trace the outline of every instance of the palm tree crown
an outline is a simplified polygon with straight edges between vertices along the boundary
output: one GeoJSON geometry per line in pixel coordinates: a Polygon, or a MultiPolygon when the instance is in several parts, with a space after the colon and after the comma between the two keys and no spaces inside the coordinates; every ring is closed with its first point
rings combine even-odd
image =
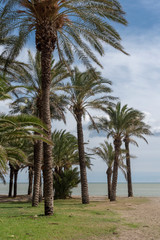
{"type": "Polygon", "coordinates": [[[118,139],[122,140],[125,135],[126,130],[131,128],[133,126],[134,120],[139,114],[140,112],[137,110],[132,109],[134,108],[128,108],[127,104],[121,107],[121,103],[119,101],[115,107],[111,107],[109,106],[107,110],[105,110],[107,117],[97,119],[99,120],[97,124],[96,124],[98,128],[107,132],[108,133],[108,137],[112,136],[115,139],[119,138],[118,139]]]}
{"type": "Polygon", "coordinates": [[[67,91],[69,95],[68,99],[70,108],[69,109],[74,116],[76,120],[79,114],[84,117],[87,113],[89,116],[91,121],[93,122],[93,119],[90,113],[89,114],[89,109],[93,109],[102,110],[106,109],[106,106],[111,105],[113,100],[117,99],[109,94],[112,92],[112,91],[110,87],[111,83],[110,81],[102,77],[100,72],[95,71],[95,75],[93,74],[93,70],[88,70],[84,72],[80,72],[77,67],[76,67],[72,73],[74,74],[71,77],[71,83],[67,83],[69,88],[67,91]]]}
{"type": "Polygon", "coordinates": [[[101,42],[105,42],[115,48],[123,52],[124,52],[123,48],[120,43],[121,38],[114,28],[109,23],[110,20],[126,25],[127,23],[124,17],[124,12],[121,6],[117,0],[110,1],[106,0],[102,1],[98,0],[94,0],[87,2],[83,0],[58,1],[48,0],[36,0],[32,1],[20,0],[7,0],[7,8],[13,10],[3,17],[4,24],[12,20],[14,24],[14,26],[20,28],[21,42],[18,47],[21,47],[26,40],[30,31],[36,30],[36,48],[41,51],[43,47],[51,47],[53,51],[56,47],[62,60],[66,57],[73,62],[75,52],[85,64],[90,65],[88,57],[100,65],[98,60],[90,47],[91,45],[100,55],[104,55],[104,49],[101,42]]]}
{"type": "MultiPolygon", "coordinates": [[[[22,72],[20,77],[15,80],[18,84],[22,84],[26,87],[22,90],[17,92],[18,97],[11,105],[12,108],[11,113],[18,113],[20,112],[26,114],[30,114],[41,117],[40,110],[42,107],[42,87],[41,64],[41,53],[37,51],[34,59],[32,52],[28,51],[29,60],[28,67],[28,71],[22,72]]],[[[68,73],[64,65],[60,62],[56,63],[52,59],[51,76],[51,84],[50,99],[51,117],[58,120],[63,119],[65,122],[64,110],[65,112],[65,106],[67,103],[65,95],[56,93],[62,91],[65,87],[63,83],[62,83],[64,79],[68,77],[68,73]]]]}

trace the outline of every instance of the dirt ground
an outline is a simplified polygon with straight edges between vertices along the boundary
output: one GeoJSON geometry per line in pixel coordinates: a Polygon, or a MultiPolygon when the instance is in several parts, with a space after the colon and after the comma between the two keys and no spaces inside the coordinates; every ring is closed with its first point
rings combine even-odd
{"type": "Polygon", "coordinates": [[[107,201],[107,207],[112,210],[116,213],[118,213],[122,220],[120,223],[116,224],[117,228],[116,232],[114,232],[113,236],[108,236],[101,238],[93,238],[93,240],[160,240],[160,198],[156,197],[148,198],[117,198],[117,202],[109,202],[106,197],[92,197],[91,196],[90,201],[107,201]],[[121,222],[125,222],[126,224],[121,223],[121,222]],[[127,223],[129,223],[128,225],[127,227],[127,223]]]}
{"type": "MultiPolygon", "coordinates": [[[[129,225],[120,223],[116,224],[117,228],[116,232],[114,232],[113,236],[95,239],[92,240],[160,240],[160,198],[118,198],[116,202],[109,202],[106,197],[91,197],[89,201],[103,201],[108,208],[112,210],[119,215],[123,223],[129,223],[129,225]]],[[[0,202],[23,201],[27,201],[32,200],[28,196],[24,195],[19,196],[15,199],[0,195],[0,202]]]]}
{"type": "Polygon", "coordinates": [[[116,207],[115,203],[113,203],[116,210],[121,216],[123,218],[124,218],[126,222],[128,219],[128,222],[133,223],[133,228],[120,227],[117,231],[117,237],[116,235],[109,239],[112,240],[160,240],[160,198],[147,198],[138,203],[136,201],[132,201],[132,199],[128,199],[128,201],[125,201],[124,205],[118,209],[118,206],[116,207]]]}

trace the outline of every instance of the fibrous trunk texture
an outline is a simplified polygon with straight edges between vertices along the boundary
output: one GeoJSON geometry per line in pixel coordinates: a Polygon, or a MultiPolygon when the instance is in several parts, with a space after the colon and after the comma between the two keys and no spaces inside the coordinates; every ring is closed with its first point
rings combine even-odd
{"type": "Polygon", "coordinates": [[[17,181],[18,175],[18,171],[16,168],[14,171],[14,193],[13,197],[16,197],[17,195],[17,181]]]}
{"type": "MultiPolygon", "coordinates": [[[[48,140],[51,140],[51,124],[50,103],[50,95],[51,75],[51,63],[52,51],[53,50],[48,47],[44,48],[43,46],[41,53],[42,73],[42,101],[43,105],[42,107],[43,117],[43,121],[47,127],[48,129],[47,134],[48,140]]],[[[52,158],[52,146],[46,143],[43,143],[43,150],[44,170],[44,188],[45,208],[45,215],[53,215],[53,182],[52,163],[53,159],[52,158]]]]}
{"type": "Polygon", "coordinates": [[[112,187],[110,199],[110,201],[115,201],[116,199],[116,191],[117,187],[118,171],[118,167],[119,161],[120,151],[121,143],[122,145],[121,139],[115,139],[114,142],[115,152],[115,156],[113,170],[112,186],[112,187]]]}
{"type": "Polygon", "coordinates": [[[130,158],[129,145],[129,138],[126,137],[124,141],[125,143],[126,155],[126,159],[127,173],[127,177],[128,193],[128,197],[133,197],[132,183],[131,170],[130,158]]]}
{"type": "Polygon", "coordinates": [[[110,199],[111,195],[111,188],[112,184],[111,183],[112,169],[113,168],[109,167],[106,172],[107,176],[107,180],[108,190],[108,199],[110,199]]]}
{"type": "MultiPolygon", "coordinates": [[[[33,189],[32,206],[36,207],[37,205],[38,207],[39,201],[40,183],[41,172],[41,168],[43,156],[43,143],[40,139],[39,141],[35,141],[34,148],[34,185],[33,189]]],[[[37,117],[39,117],[42,121],[42,103],[41,96],[39,96],[37,100],[37,117]]]]}
{"type": "Polygon", "coordinates": [[[42,202],[43,197],[42,194],[42,177],[40,175],[40,185],[39,198],[39,202],[42,202]]]}
{"type": "Polygon", "coordinates": [[[43,142],[41,141],[36,141],[34,145],[34,185],[32,201],[32,206],[36,207],[37,205],[38,207],[39,201],[40,184],[41,170],[42,156],[43,150],[42,152],[43,148],[43,142]]]}
{"type": "Polygon", "coordinates": [[[81,114],[77,114],[77,131],[78,143],[79,157],[80,169],[81,183],[81,187],[82,203],[84,204],[88,204],[89,202],[88,185],[87,179],[86,164],[85,160],[84,145],[83,135],[82,122],[82,118],[81,114]]]}
{"type": "Polygon", "coordinates": [[[13,181],[14,171],[14,170],[11,164],[9,164],[10,168],[10,177],[9,188],[9,192],[8,197],[12,197],[13,181]]]}
{"type": "Polygon", "coordinates": [[[28,176],[29,180],[28,189],[28,195],[32,196],[30,195],[32,195],[32,191],[33,179],[33,167],[29,166],[28,169],[28,176]]]}
{"type": "MultiPolygon", "coordinates": [[[[51,125],[50,102],[50,98],[51,76],[51,66],[52,52],[54,51],[57,38],[56,22],[51,19],[50,16],[49,16],[44,15],[41,19],[38,18],[36,22],[36,47],[40,52],[41,50],[41,78],[42,84],[42,108],[43,118],[42,116],[43,121],[47,127],[48,129],[47,134],[48,140],[51,140],[51,125]]],[[[43,153],[44,167],[43,174],[44,172],[43,178],[44,176],[44,193],[45,211],[45,215],[53,215],[53,185],[52,162],[52,146],[46,143],[43,143],[43,153]]],[[[50,8],[50,2],[48,2],[48,8],[50,8]]]]}

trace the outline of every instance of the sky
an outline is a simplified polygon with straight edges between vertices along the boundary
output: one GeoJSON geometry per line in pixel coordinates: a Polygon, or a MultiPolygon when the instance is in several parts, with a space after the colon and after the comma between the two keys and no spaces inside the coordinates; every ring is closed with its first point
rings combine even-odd
{"type": "MultiPolygon", "coordinates": [[[[131,147],[131,154],[136,156],[131,165],[133,182],[160,182],[160,109],[159,111],[160,103],[160,18],[159,14],[160,10],[160,0],[120,0],[119,2],[121,3],[126,14],[126,18],[128,22],[128,26],[126,27],[114,24],[114,26],[121,36],[122,40],[122,44],[130,56],[127,56],[110,47],[105,44],[105,56],[101,57],[98,57],[104,69],[96,68],[102,72],[102,75],[112,81],[113,95],[119,98],[122,103],[139,110],[145,113],[146,117],[145,122],[151,126],[154,136],[148,137],[147,138],[149,144],[137,139],[139,146],[138,148],[134,146],[131,147]]],[[[88,171],[88,182],[106,182],[106,172],[107,166],[102,160],[97,157],[92,162],[92,171],[88,171]]],[[[87,127],[89,119],[88,118],[83,122],[84,128],[84,138],[90,148],[99,146],[106,138],[105,134],[98,135],[89,131],[87,127]]],[[[65,129],[76,135],[76,122],[70,113],[67,113],[67,125],[65,125],[61,122],[52,122],[52,129],[65,129]]],[[[28,48],[33,49],[33,45],[29,43],[22,51],[19,58],[20,59],[26,62],[28,48]]],[[[1,112],[8,112],[8,103],[4,102],[0,104],[1,112]]],[[[27,181],[27,174],[24,172],[19,175],[19,181],[23,182],[27,181]]],[[[119,181],[121,182],[126,181],[120,171],[119,174],[119,181]]],[[[91,113],[94,115],[100,114],[93,111],[91,113]]]]}

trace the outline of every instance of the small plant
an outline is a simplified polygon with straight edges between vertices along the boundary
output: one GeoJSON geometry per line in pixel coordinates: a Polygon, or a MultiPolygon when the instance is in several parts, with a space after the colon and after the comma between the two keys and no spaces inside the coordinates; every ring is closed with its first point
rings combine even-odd
{"type": "Polygon", "coordinates": [[[71,189],[75,187],[80,183],[80,179],[79,175],[78,168],[73,168],[75,169],[69,169],[59,172],[60,173],[55,172],[53,173],[54,185],[54,193],[55,191],[54,198],[57,199],[66,199],[67,197],[71,197],[71,193],[72,193],[71,189]]]}

